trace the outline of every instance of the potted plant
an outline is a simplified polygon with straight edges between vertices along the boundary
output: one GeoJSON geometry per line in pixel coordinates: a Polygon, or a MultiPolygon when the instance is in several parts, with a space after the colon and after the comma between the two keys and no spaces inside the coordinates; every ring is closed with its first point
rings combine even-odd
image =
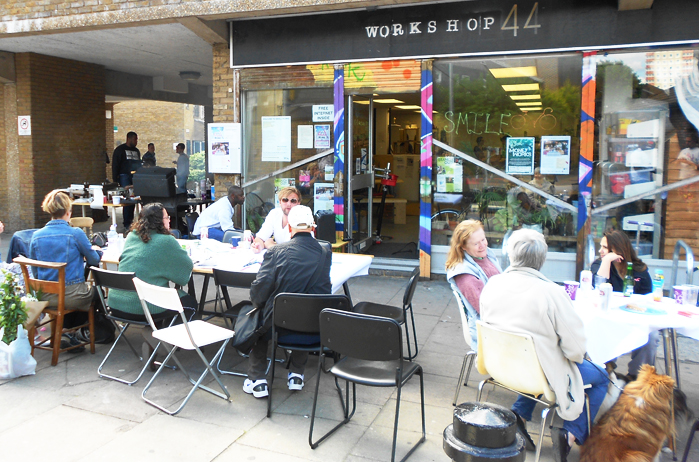
{"type": "Polygon", "coordinates": [[[4,328],[4,334],[1,340],[9,345],[16,338],[17,332],[17,327],[22,324],[28,330],[34,323],[43,310],[48,305],[48,301],[38,301],[37,295],[40,299],[40,294],[35,293],[22,296],[22,287],[19,281],[20,276],[5,270],[0,270],[0,328],[4,328]]]}

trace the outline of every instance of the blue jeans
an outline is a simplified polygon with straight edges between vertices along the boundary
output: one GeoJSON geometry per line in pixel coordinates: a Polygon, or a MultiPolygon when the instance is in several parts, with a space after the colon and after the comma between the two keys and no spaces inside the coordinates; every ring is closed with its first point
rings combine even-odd
{"type": "MultiPolygon", "coordinates": [[[[609,383],[607,373],[601,369],[587,361],[583,361],[583,364],[576,364],[580,372],[585,385],[593,385],[590,389],[585,390],[589,399],[590,409],[590,418],[594,421],[600,406],[603,401],[606,394],[609,383]]],[[[564,421],[563,428],[575,436],[579,444],[583,444],[588,435],[587,424],[587,414],[584,406],[583,411],[575,420],[569,421],[564,421]]],[[[533,411],[537,403],[533,400],[520,395],[510,409],[526,421],[531,420],[533,411]]]]}

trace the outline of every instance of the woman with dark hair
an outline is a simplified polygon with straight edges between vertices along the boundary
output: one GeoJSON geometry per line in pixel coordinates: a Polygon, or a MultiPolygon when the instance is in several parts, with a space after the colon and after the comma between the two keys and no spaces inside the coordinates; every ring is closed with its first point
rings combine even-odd
{"type": "MultiPolygon", "coordinates": [[[[622,293],[624,280],[626,276],[628,263],[632,264],[634,287],[634,294],[644,295],[652,292],[652,281],[647,266],[637,255],[628,237],[622,230],[610,230],[605,232],[600,242],[600,258],[593,262],[590,270],[597,277],[593,277],[594,282],[600,277],[605,279],[611,284],[614,291],[622,293]]],[[[659,331],[650,333],[648,343],[632,352],[632,358],[628,366],[628,375],[635,377],[643,364],[654,365],[659,339],[659,331]]]]}
{"type": "MultiPolygon", "coordinates": [[[[143,207],[138,219],[131,225],[131,231],[126,239],[123,251],[120,258],[119,270],[123,272],[134,272],[136,277],[148,283],[167,288],[171,282],[183,286],[188,283],[193,267],[192,260],[170,232],[170,220],[166,210],[161,203],[152,203],[143,207]]],[[[113,289],[109,291],[108,304],[113,310],[115,315],[128,319],[142,321],[145,317],[139,298],[135,292],[113,289]]],[[[189,310],[189,319],[196,312],[197,300],[179,289],[180,299],[185,310],[189,310]]],[[[150,305],[150,311],[156,321],[169,317],[166,309],[150,305]]],[[[150,343],[150,337],[144,330],[144,338],[150,343]]]]}

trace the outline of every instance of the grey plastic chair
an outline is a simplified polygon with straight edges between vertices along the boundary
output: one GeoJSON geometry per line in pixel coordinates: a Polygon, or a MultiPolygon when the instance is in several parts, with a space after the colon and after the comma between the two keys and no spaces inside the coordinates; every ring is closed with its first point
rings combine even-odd
{"type": "Polygon", "coordinates": [[[387,318],[325,308],[320,314],[320,338],[323,349],[319,363],[309,433],[309,445],[314,449],[322,442],[350,420],[356,409],[356,384],[378,387],[397,387],[396,403],[391,460],[395,460],[396,445],[402,388],[414,375],[420,376],[420,386],[422,429],[422,436],[401,460],[406,460],[425,439],[425,419],[423,371],[421,366],[414,362],[404,360],[401,327],[395,320],[387,318]],[[326,354],[325,349],[331,349],[343,357],[329,370],[335,377],[346,381],[344,410],[344,420],[324,435],[317,441],[313,443],[313,432],[319,391],[322,360],[326,354]],[[352,382],[352,410],[349,406],[350,384],[352,382]]]}

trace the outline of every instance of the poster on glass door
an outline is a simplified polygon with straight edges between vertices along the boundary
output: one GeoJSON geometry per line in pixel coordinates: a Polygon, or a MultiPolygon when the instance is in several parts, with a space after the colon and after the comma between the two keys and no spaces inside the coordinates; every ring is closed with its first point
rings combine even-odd
{"type": "Polygon", "coordinates": [[[291,162],[291,117],[287,116],[261,116],[262,142],[262,147],[261,160],[269,162],[291,162]]]}
{"type": "Polygon", "coordinates": [[[208,148],[207,152],[208,156],[209,173],[224,173],[237,174],[241,173],[241,123],[211,123],[207,125],[208,133],[208,148]]]}
{"type": "Polygon", "coordinates": [[[322,210],[327,210],[331,211],[334,210],[334,183],[314,183],[314,214],[316,214],[322,210]]]}
{"type": "Polygon", "coordinates": [[[541,174],[547,175],[556,174],[568,175],[570,171],[570,150],[571,136],[541,136],[541,151],[540,168],[541,174]]]}
{"type": "Polygon", "coordinates": [[[507,138],[506,151],[506,173],[513,175],[532,175],[534,172],[535,137],[511,137],[507,138]]]}

